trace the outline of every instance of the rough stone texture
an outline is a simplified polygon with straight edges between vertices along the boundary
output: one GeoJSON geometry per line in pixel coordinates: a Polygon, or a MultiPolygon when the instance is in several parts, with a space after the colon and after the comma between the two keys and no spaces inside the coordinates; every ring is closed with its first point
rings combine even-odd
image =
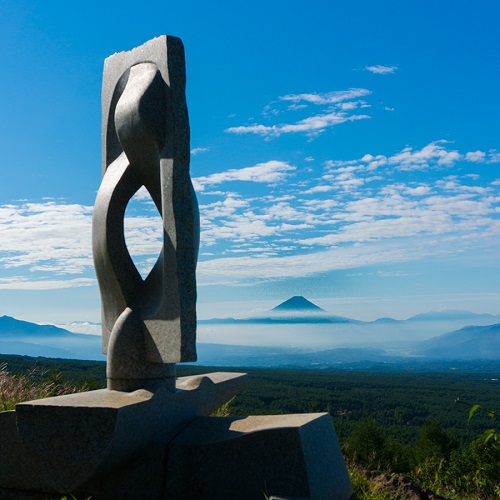
{"type": "Polygon", "coordinates": [[[264,498],[264,494],[288,498],[305,498],[347,500],[352,494],[352,488],[332,423],[328,413],[317,414],[213,418],[207,417],[198,418],[173,440],[168,449],[168,469],[166,498],[199,499],[249,499],[264,498]]]}
{"type": "MultiPolygon", "coordinates": [[[[21,489],[35,491],[51,491],[50,487],[39,472],[36,463],[26,451],[23,446],[17,430],[16,415],[16,411],[8,411],[4,412],[0,412],[0,448],[1,452],[0,465],[0,487],[3,488],[21,489]]],[[[5,498],[5,494],[0,493],[0,499],[5,498]]]]}
{"type": "MultiPolygon", "coordinates": [[[[111,471],[130,461],[135,454],[152,445],[168,443],[176,434],[198,416],[209,415],[243,388],[247,378],[246,374],[236,373],[213,373],[209,375],[179,378],[177,382],[177,389],[174,393],[162,387],[154,393],[144,390],[139,390],[131,393],[115,391],[106,389],[33,401],[16,405],[16,416],[20,439],[40,474],[54,490],[63,493],[71,492],[96,476],[108,475],[111,471]]],[[[11,474],[11,465],[6,468],[0,463],[0,478],[11,474]]],[[[9,452],[14,464],[22,460],[9,452]]],[[[24,485],[27,478],[20,478],[24,485]]]]}
{"type": "Polygon", "coordinates": [[[93,238],[94,260],[101,293],[103,326],[103,352],[108,354],[108,388],[131,391],[146,386],[149,380],[173,379],[175,367],[164,364],[196,360],[196,291],[195,272],[199,241],[199,217],[196,199],[189,174],[189,125],[185,93],[185,69],[183,44],[177,37],[162,36],[128,52],[116,53],[105,61],[102,96],[103,130],[103,179],[94,207],[93,238]],[[129,255],[124,238],[123,219],[128,201],[142,185],[148,190],[164,222],[164,240],[162,252],[148,277],[143,280],[129,255]]]}

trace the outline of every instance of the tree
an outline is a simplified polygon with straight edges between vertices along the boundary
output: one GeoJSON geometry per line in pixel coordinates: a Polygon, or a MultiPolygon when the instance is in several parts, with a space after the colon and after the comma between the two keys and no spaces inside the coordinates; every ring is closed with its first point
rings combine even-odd
{"type": "Polygon", "coordinates": [[[451,451],[457,447],[457,443],[453,441],[442,427],[432,418],[428,418],[420,430],[420,436],[415,447],[415,454],[417,463],[422,463],[426,458],[435,457],[449,459],[451,451]]]}
{"type": "Polygon", "coordinates": [[[374,469],[381,468],[387,460],[386,453],[386,436],[383,431],[372,418],[368,418],[361,421],[357,424],[347,440],[347,451],[352,459],[361,465],[369,469],[374,469]]]}

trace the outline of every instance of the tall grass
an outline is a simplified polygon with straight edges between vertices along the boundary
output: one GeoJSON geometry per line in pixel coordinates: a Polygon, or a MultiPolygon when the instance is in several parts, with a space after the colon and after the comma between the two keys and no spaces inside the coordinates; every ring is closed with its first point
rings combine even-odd
{"type": "Polygon", "coordinates": [[[0,365],[0,411],[14,410],[16,404],[21,402],[74,393],[88,390],[85,384],[82,386],[78,386],[65,380],[63,376],[60,372],[43,370],[39,367],[35,366],[23,374],[11,374],[8,370],[8,365],[5,363],[0,365]]]}

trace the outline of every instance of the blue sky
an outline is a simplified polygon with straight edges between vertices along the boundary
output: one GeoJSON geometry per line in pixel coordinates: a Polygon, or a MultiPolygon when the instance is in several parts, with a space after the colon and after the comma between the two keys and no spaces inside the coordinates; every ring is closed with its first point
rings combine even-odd
{"type": "MultiPolygon", "coordinates": [[[[164,33],[182,37],[186,50],[188,103],[191,126],[191,170],[200,206],[202,230],[198,275],[199,317],[242,315],[270,308],[292,295],[304,295],[333,313],[367,320],[387,315],[401,319],[422,311],[447,308],[500,314],[500,242],[499,29],[500,5],[495,1],[355,1],[177,2],[163,1],[83,3],[4,0],[0,8],[2,60],[1,95],[0,244],[0,313],[38,322],[100,321],[100,302],[92,262],[90,237],[92,208],[101,177],[100,98],[103,60],[112,53],[130,49],[164,33]]],[[[144,271],[157,258],[161,225],[147,199],[131,203],[126,238],[139,268],[144,271]]]]}

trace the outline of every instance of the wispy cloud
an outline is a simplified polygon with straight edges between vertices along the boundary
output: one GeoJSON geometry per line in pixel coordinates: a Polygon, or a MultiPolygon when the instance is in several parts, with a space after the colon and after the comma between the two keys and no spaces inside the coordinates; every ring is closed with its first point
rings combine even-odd
{"type": "Polygon", "coordinates": [[[279,97],[278,100],[266,106],[263,114],[270,119],[273,119],[282,112],[273,106],[281,102],[292,102],[285,110],[291,112],[308,109],[308,105],[314,105],[322,108],[320,112],[310,113],[304,118],[287,123],[268,124],[259,124],[253,123],[227,128],[225,132],[239,135],[246,134],[254,134],[270,139],[286,134],[300,133],[310,137],[314,137],[322,133],[327,129],[340,124],[369,118],[368,114],[351,114],[356,109],[369,107],[361,98],[371,94],[370,90],[359,88],[348,89],[348,90],[323,93],[309,93],[291,94],[279,97]]]}
{"type": "Polygon", "coordinates": [[[336,247],[318,252],[275,257],[263,256],[225,257],[199,263],[198,268],[198,281],[200,286],[215,284],[222,282],[226,285],[237,285],[243,282],[248,284],[312,276],[332,271],[367,267],[389,263],[409,262],[431,256],[441,256],[452,255],[457,252],[452,241],[438,243],[430,238],[421,238],[410,245],[406,241],[398,241],[388,240],[373,242],[369,242],[349,247],[336,247]]]}
{"type": "MultiPolygon", "coordinates": [[[[0,206],[0,268],[7,270],[15,269],[26,273],[27,278],[20,275],[0,280],[0,289],[44,289],[89,286],[96,281],[83,277],[73,278],[69,276],[81,275],[93,271],[93,263],[91,243],[92,207],[76,204],[58,203],[51,201],[43,203],[21,203],[0,206]]],[[[161,219],[158,214],[151,216],[143,214],[125,218],[125,235],[130,254],[137,258],[157,256],[161,248],[163,231],[161,219]]]]}
{"type": "Polygon", "coordinates": [[[318,105],[333,104],[341,103],[345,101],[349,101],[370,95],[371,91],[361,88],[353,88],[342,91],[334,91],[327,93],[309,93],[291,94],[279,97],[279,100],[286,101],[291,101],[295,103],[305,102],[306,103],[310,103],[318,105]]]}
{"type": "Polygon", "coordinates": [[[72,204],[58,204],[54,202],[44,203],[25,203],[18,205],[5,205],[0,207],[0,231],[2,235],[0,242],[0,265],[5,268],[11,268],[25,266],[48,266],[52,272],[55,266],[61,273],[70,274],[77,274],[92,265],[91,250],[91,221],[92,207],[72,204]]]}
{"type": "Polygon", "coordinates": [[[240,276],[257,279],[278,279],[376,263],[410,260],[421,257],[415,254],[417,246],[422,257],[457,252],[469,252],[476,246],[491,245],[500,239],[500,194],[497,182],[483,186],[480,173],[461,172],[464,167],[478,165],[477,158],[485,157],[490,162],[491,153],[461,152],[444,141],[434,141],[421,148],[408,146],[392,155],[368,154],[354,160],[330,160],[325,163],[323,175],[316,176],[295,170],[295,183],[279,183],[271,187],[261,183],[258,195],[250,197],[224,191],[225,174],[217,178],[221,185],[219,195],[222,199],[201,207],[203,225],[202,242],[214,249],[200,265],[202,281],[210,284],[215,278],[216,268],[226,282],[238,282],[240,276]],[[246,254],[237,258],[214,258],[231,254],[246,254]],[[460,247],[456,245],[457,240],[464,244],[460,247]],[[453,172],[455,165],[462,167],[453,172]]]}
{"type": "MultiPolygon", "coordinates": [[[[458,253],[472,253],[479,248],[494,252],[500,239],[500,182],[493,180],[484,183],[483,172],[497,157],[496,151],[461,151],[446,141],[434,141],[420,148],[408,146],[391,155],[370,153],[353,160],[327,160],[321,172],[319,164],[304,161],[304,169],[284,161],[273,160],[240,169],[232,169],[193,179],[199,191],[202,230],[199,275],[201,284],[218,283],[237,284],[310,275],[326,271],[458,253]]],[[[0,279],[0,289],[38,290],[92,286],[91,223],[92,207],[50,200],[40,203],[21,202],[0,206],[0,267],[13,276],[0,279]]],[[[135,197],[143,207],[127,209],[125,228],[128,247],[143,272],[153,264],[161,248],[163,229],[162,222],[147,192],[142,191],[135,197]]]]}
{"type": "Polygon", "coordinates": [[[360,158],[355,160],[339,161],[335,160],[327,162],[327,167],[335,169],[349,166],[358,168],[365,168],[369,170],[375,170],[381,167],[391,167],[401,171],[422,170],[437,167],[451,167],[459,161],[478,163],[478,159],[482,158],[486,161],[492,161],[492,155],[488,156],[484,153],[480,151],[470,152],[462,154],[457,150],[448,148],[448,141],[443,140],[439,140],[430,143],[419,150],[409,146],[392,156],[367,154],[360,158]]]}
{"type": "Polygon", "coordinates": [[[0,290],[48,290],[74,288],[93,286],[96,286],[96,280],[89,278],[78,278],[63,280],[53,280],[49,279],[41,280],[30,280],[23,276],[16,276],[8,278],[0,278],[0,290]]]}
{"type": "Polygon", "coordinates": [[[260,183],[270,184],[274,184],[282,181],[290,175],[296,168],[288,163],[275,160],[271,160],[254,166],[237,169],[231,169],[223,172],[217,173],[207,176],[198,177],[193,179],[193,183],[198,191],[203,191],[206,185],[217,185],[225,182],[240,181],[260,183]]]}
{"type": "Polygon", "coordinates": [[[344,112],[330,112],[332,113],[320,114],[309,117],[292,124],[285,124],[269,126],[259,125],[252,125],[227,128],[225,132],[237,134],[255,134],[267,137],[278,137],[283,134],[294,133],[303,133],[309,136],[315,136],[321,134],[325,129],[342,123],[370,118],[369,116],[364,114],[360,115],[349,115],[344,112]]]}
{"type": "Polygon", "coordinates": [[[191,155],[195,156],[206,152],[210,151],[210,148],[208,147],[198,147],[191,150],[191,155]]]}
{"type": "Polygon", "coordinates": [[[398,69],[397,66],[371,65],[373,66],[369,66],[365,67],[365,70],[375,74],[382,74],[382,75],[395,73],[398,69]]]}

